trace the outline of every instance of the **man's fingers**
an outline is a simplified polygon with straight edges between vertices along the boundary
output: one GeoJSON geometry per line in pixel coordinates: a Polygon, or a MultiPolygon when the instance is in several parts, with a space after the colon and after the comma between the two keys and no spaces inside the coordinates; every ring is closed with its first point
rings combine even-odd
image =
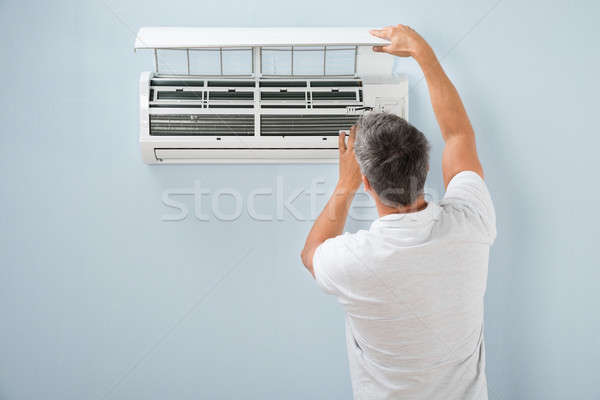
{"type": "Polygon", "coordinates": [[[384,46],[373,46],[373,51],[378,52],[382,52],[389,53],[390,51],[390,46],[388,45],[384,46]]]}
{"type": "MultiPolygon", "coordinates": [[[[393,27],[392,26],[388,26],[382,29],[373,29],[369,31],[371,35],[375,36],[376,37],[384,39],[391,40],[391,35],[393,31],[393,27]]],[[[389,53],[390,51],[390,46],[388,45],[380,45],[378,46],[373,46],[373,51],[378,52],[384,52],[389,53]]]]}
{"type": "Polygon", "coordinates": [[[340,132],[339,135],[339,150],[340,152],[344,152],[346,151],[345,136],[346,135],[345,132],[340,132]]]}
{"type": "Polygon", "coordinates": [[[353,150],[356,137],[356,127],[353,125],[350,130],[350,134],[348,142],[348,148],[349,150],[353,150]]]}
{"type": "Polygon", "coordinates": [[[384,39],[389,39],[390,30],[389,28],[391,27],[386,27],[382,29],[373,29],[369,31],[370,34],[376,37],[384,39]]]}

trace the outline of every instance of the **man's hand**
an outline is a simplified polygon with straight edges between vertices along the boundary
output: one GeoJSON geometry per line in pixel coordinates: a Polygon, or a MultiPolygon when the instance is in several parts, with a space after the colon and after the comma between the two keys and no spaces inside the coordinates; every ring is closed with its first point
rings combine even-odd
{"type": "Polygon", "coordinates": [[[419,34],[409,27],[405,25],[398,25],[394,26],[389,26],[382,29],[376,29],[370,30],[371,35],[391,41],[390,45],[381,46],[374,46],[373,50],[377,52],[384,52],[401,57],[410,57],[417,58],[418,55],[429,48],[428,44],[426,42],[419,34]]]}
{"type": "Polygon", "coordinates": [[[355,156],[354,148],[354,144],[356,136],[356,126],[351,126],[350,135],[346,144],[344,132],[339,135],[339,176],[338,187],[349,192],[355,192],[360,187],[362,180],[361,172],[355,156]]]}

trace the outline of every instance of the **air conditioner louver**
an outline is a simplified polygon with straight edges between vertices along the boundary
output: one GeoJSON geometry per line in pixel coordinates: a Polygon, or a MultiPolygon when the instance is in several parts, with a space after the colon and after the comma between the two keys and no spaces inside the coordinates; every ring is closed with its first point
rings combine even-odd
{"type": "Polygon", "coordinates": [[[351,126],[355,124],[360,115],[324,115],[313,114],[309,115],[261,115],[261,136],[338,136],[340,130],[348,130],[351,126]]]}
{"type": "Polygon", "coordinates": [[[179,79],[166,79],[163,78],[159,79],[152,79],[149,84],[154,87],[202,87],[204,86],[204,80],[179,79]]]}
{"type": "Polygon", "coordinates": [[[251,88],[255,87],[255,81],[240,81],[228,80],[225,80],[221,81],[208,81],[207,84],[208,87],[224,87],[233,88],[238,87],[251,88]]]}
{"type": "Polygon", "coordinates": [[[333,90],[328,92],[318,92],[312,91],[312,97],[313,101],[322,100],[340,100],[357,101],[357,92],[349,92],[345,91],[341,92],[339,91],[333,90]]]}
{"type": "Polygon", "coordinates": [[[300,80],[296,81],[290,81],[270,80],[262,80],[264,81],[260,81],[259,86],[262,87],[306,87],[308,82],[300,80]]]}
{"type": "Polygon", "coordinates": [[[203,92],[199,91],[158,91],[157,96],[157,100],[196,100],[201,101],[203,98],[203,92]]]}
{"type": "Polygon", "coordinates": [[[208,98],[209,102],[212,100],[253,100],[254,96],[254,92],[242,91],[238,91],[233,90],[229,91],[208,91],[208,98]]]}
{"type": "Polygon", "coordinates": [[[312,80],[311,83],[311,87],[362,87],[362,82],[358,80],[333,81],[327,80],[312,80]]]}
{"type": "Polygon", "coordinates": [[[300,100],[304,101],[306,97],[306,93],[302,91],[303,92],[294,92],[281,91],[277,92],[261,92],[261,100],[300,100]]]}

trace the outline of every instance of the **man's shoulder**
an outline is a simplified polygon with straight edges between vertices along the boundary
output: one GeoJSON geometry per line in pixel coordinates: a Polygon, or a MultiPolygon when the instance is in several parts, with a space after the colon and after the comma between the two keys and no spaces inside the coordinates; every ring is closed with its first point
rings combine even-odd
{"type": "Polygon", "coordinates": [[[462,171],[453,178],[448,185],[445,195],[439,204],[442,211],[438,223],[439,228],[442,232],[461,235],[471,240],[482,241],[492,244],[496,235],[496,219],[494,207],[490,193],[483,179],[473,171],[462,171]]]}
{"type": "Polygon", "coordinates": [[[313,259],[313,267],[316,280],[320,287],[328,293],[334,293],[339,294],[340,288],[351,287],[356,280],[356,273],[363,269],[359,267],[364,263],[365,254],[368,254],[369,232],[362,230],[355,233],[346,233],[327,240],[320,245],[316,250],[313,259]]]}
{"type": "Polygon", "coordinates": [[[363,251],[363,246],[368,244],[371,238],[372,234],[369,230],[360,230],[353,233],[347,232],[332,238],[328,239],[319,246],[324,251],[329,251],[354,256],[352,257],[345,257],[339,261],[352,261],[358,255],[355,253],[363,251]]]}

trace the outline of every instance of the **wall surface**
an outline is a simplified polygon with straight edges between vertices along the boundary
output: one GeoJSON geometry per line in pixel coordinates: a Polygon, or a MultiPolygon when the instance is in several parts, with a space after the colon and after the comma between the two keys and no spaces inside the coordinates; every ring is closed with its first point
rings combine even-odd
{"type": "MultiPolygon", "coordinates": [[[[155,1],[85,1],[22,2],[0,1],[0,149],[0,399],[234,399],[348,399],[351,395],[343,337],[343,313],[334,299],[321,294],[301,265],[298,254],[310,224],[310,184],[322,191],[332,190],[337,174],[335,165],[149,166],[142,164],[137,143],[137,87],[139,72],[153,68],[151,54],[132,51],[136,29],[146,25],[213,26],[378,26],[408,23],[428,38],[463,97],[478,136],[478,146],[497,209],[499,235],[491,255],[486,306],[487,368],[491,399],[600,399],[597,377],[600,358],[599,265],[596,255],[600,222],[595,208],[600,200],[597,163],[600,141],[597,122],[600,60],[598,49],[600,3],[592,1],[438,0],[410,1],[155,1]],[[216,196],[216,191],[230,188],[245,198],[256,188],[272,188],[273,196],[257,196],[257,211],[275,216],[273,222],[257,221],[245,211],[236,221],[223,221],[210,210],[210,198],[217,199],[217,214],[234,212],[232,196],[216,196]],[[195,218],[192,195],[175,196],[191,210],[183,221],[162,221],[178,211],[162,203],[164,191],[191,189],[195,184],[213,193],[199,200],[210,221],[195,218]],[[275,195],[291,196],[305,188],[293,204],[299,215],[275,207],[275,195]]],[[[409,74],[411,89],[410,120],[428,135],[434,147],[428,189],[442,194],[440,166],[441,141],[424,83],[412,60],[399,60],[395,70],[409,74]]],[[[349,230],[369,224],[364,221],[353,221],[349,230]]],[[[321,206],[326,198],[319,194],[312,206],[321,206]]],[[[372,210],[358,211],[357,216],[372,216],[372,210]]]]}

